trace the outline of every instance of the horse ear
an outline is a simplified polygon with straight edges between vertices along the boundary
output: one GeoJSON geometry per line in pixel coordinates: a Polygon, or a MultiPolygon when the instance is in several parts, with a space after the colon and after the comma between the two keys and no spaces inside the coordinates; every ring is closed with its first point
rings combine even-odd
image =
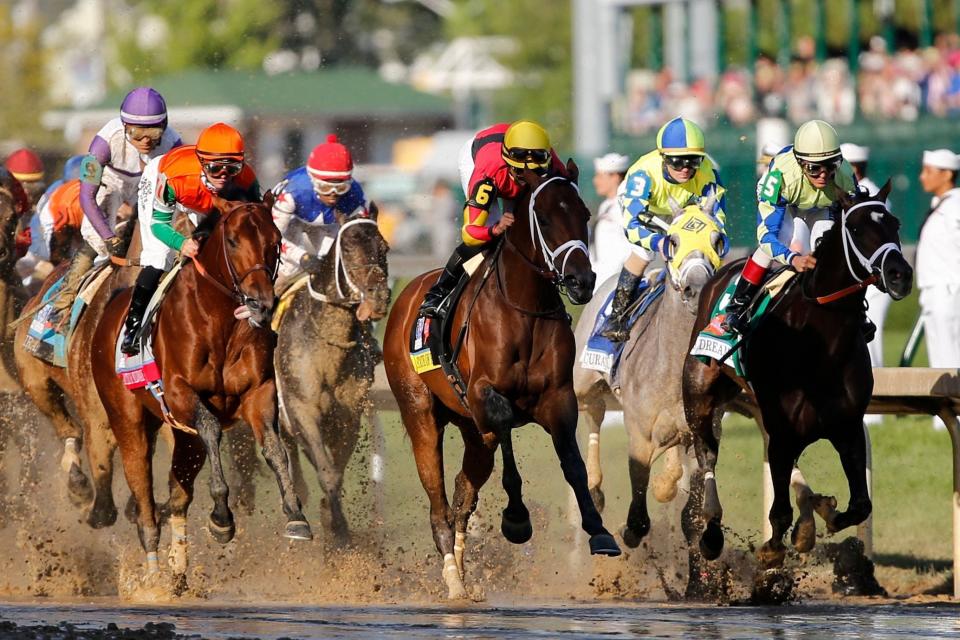
{"type": "Polygon", "coordinates": [[[887,180],[879,191],[877,195],[877,199],[883,202],[886,202],[892,188],[892,184],[889,178],[887,180]]]}
{"type": "Polygon", "coordinates": [[[683,213],[683,209],[675,199],[671,195],[668,198],[668,204],[671,210],[673,217],[675,218],[683,213]]]}
{"type": "Polygon", "coordinates": [[[716,193],[712,193],[707,199],[702,202],[700,207],[701,211],[707,214],[712,215],[715,206],[717,201],[716,193]]]}
{"type": "Polygon", "coordinates": [[[272,209],[276,199],[276,194],[272,190],[268,190],[263,196],[263,200],[262,201],[264,206],[269,209],[272,209]]]}
{"type": "Polygon", "coordinates": [[[221,213],[225,213],[229,209],[231,205],[230,201],[224,198],[217,195],[213,195],[212,202],[213,200],[213,207],[221,213]]]}
{"type": "Polygon", "coordinates": [[[578,183],[579,173],[579,169],[576,163],[572,158],[568,158],[566,165],[567,176],[573,183],[578,183]]]}
{"type": "Polygon", "coordinates": [[[379,209],[374,201],[370,201],[367,208],[369,218],[374,221],[377,221],[379,213],[379,209]]]}

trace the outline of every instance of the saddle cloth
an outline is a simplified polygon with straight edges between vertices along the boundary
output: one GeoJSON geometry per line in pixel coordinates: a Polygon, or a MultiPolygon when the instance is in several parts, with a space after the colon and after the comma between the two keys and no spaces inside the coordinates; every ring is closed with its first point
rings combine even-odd
{"type": "MultiPolygon", "coordinates": [[[[724,293],[717,300],[711,313],[710,322],[699,334],[690,353],[706,364],[711,359],[722,361],[724,365],[731,367],[738,376],[749,379],[742,356],[744,349],[736,347],[743,338],[737,333],[727,331],[722,327],[726,317],[726,308],[732,297],[741,276],[739,275],[729,281],[724,293]]],[[[785,269],[771,275],[763,285],[747,310],[749,318],[747,335],[749,335],[769,309],[772,301],[782,292],[789,281],[797,274],[793,271],[785,269]]]]}
{"type": "MultiPolygon", "coordinates": [[[[580,364],[585,369],[595,370],[608,375],[612,378],[616,379],[623,350],[627,342],[614,342],[598,334],[606,324],[612,309],[616,287],[609,294],[604,304],[598,312],[589,338],[581,353],[580,364]]],[[[666,285],[666,270],[659,270],[651,273],[640,282],[636,300],[627,311],[628,315],[627,326],[632,327],[640,317],[644,315],[657,299],[664,293],[666,285]]]]}
{"type": "Polygon", "coordinates": [[[41,305],[32,317],[24,342],[24,348],[36,357],[57,367],[66,367],[66,357],[68,342],[82,314],[103,283],[113,271],[113,267],[108,261],[94,267],[84,278],[78,293],[70,310],[70,318],[65,330],[61,334],[61,317],[54,311],[53,303],[60,292],[65,274],[58,279],[44,294],[41,299],[41,305]]]}

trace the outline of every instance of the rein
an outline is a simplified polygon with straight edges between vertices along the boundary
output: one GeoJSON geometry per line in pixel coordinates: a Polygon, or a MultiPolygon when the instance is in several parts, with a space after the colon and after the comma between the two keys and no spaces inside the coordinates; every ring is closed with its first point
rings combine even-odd
{"type": "MultiPolygon", "coordinates": [[[[509,297],[506,291],[501,268],[503,248],[507,243],[502,242],[497,245],[494,257],[494,267],[498,289],[503,299],[507,304],[512,309],[530,317],[562,319],[566,317],[565,307],[561,299],[555,308],[546,311],[525,309],[512,301],[509,297]]],[[[514,252],[525,260],[529,266],[530,265],[537,269],[539,275],[546,277],[543,269],[539,269],[536,265],[520,252],[513,243],[508,243],[514,252]]]]}

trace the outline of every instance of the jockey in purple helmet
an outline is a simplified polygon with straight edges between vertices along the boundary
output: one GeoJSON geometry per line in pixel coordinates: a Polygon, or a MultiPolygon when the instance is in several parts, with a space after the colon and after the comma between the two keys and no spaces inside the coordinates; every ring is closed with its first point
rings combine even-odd
{"type": "Polygon", "coordinates": [[[92,267],[95,258],[105,260],[111,255],[122,256],[127,250],[115,232],[118,212],[131,213],[136,210],[138,184],[143,169],[149,161],[182,144],[179,134],[168,126],[167,108],[163,98],[154,88],[138,87],[127,94],[120,107],[120,115],[106,123],[93,139],[81,167],[80,202],[84,213],[81,234],[86,243],[75,256],[67,273],[54,307],[60,312],[71,307],[84,274],[92,267]]]}

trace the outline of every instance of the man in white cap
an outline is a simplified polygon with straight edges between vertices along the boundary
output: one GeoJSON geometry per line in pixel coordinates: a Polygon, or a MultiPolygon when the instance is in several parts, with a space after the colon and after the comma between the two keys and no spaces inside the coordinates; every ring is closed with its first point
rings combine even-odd
{"type": "Polygon", "coordinates": [[[955,187],[960,164],[960,158],[947,148],[924,152],[920,180],[923,191],[932,194],[931,208],[922,227],[917,247],[916,269],[922,320],[926,335],[929,363],[931,367],[960,368],[960,190],[955,187]]]}
{"type": "Polygon", "coordinates": [[[617,190],[625,175],[629,164],[629,157],[615,153],[609,153],[594,160],[594,172],[593,185],[598,195],[605,199],[599,206],[591,246],[591,261],[597,277],[595,286],[597,289],[611,276],[619,273],[631,250],[630,244],[623,232],[622,215],[617,198],[617,190]]]}
{"type": "MultiPolygon", "coordinates": [[[[868,343],[868,349],[873,367],[883,367],[883,335],[885,319],[892,300],[890,296],[871,284],[866,293],[867,309],[867,317],[877,326],[875,339],[868,343]]],[[[870,151],[869,147],[844,142],[840,147],[844,159],[850,165],[859,188],[866,190],[871,196],[879,192],[879,187],[867,175],[867,170],[870,151]]],[[[882,422],[882,414],[867,414],[864,419],[865,425],[878,424],[882,422]]],[[[885,203],[889,209],[889,200],[885,203]]]]}

